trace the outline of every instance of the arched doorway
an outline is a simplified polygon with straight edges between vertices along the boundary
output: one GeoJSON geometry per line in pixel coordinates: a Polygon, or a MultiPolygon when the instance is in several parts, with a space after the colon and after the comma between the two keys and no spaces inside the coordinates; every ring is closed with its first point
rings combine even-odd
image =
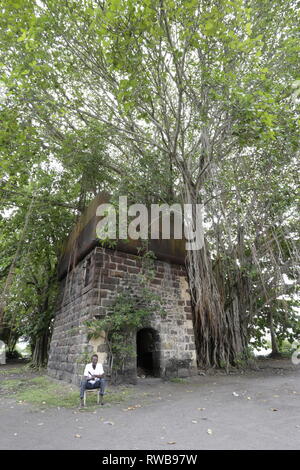
{"type": "Polygon", "coordinates": [[[151,328],[143,328],[137,332],[136,344],[137,352],[137,366],[138,372],[143,374],[147,376],[156,376],[156,377],[160,375],[160,356],[159,337],[158,332],[151,328]]]}

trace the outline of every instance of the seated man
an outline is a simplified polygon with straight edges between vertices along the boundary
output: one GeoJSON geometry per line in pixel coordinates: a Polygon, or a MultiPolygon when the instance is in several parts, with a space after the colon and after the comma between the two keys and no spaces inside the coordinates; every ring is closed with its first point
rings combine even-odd
{"type": "Polygon", "coordinates": [[[80,389],[80,398],[81,402],[80,406],[83,407],[85,402],[83,400],[84,396],[84,391],[87,389],[93,389],[100,388],[101,404],[103,406],[103,397],[106,383],[105,383],[103,367],[101,363],[98,363],[98,357],[95,353],[91,358],[92,362],[86,365],[84,373],[84,377],[81,382],[80,389]]]}

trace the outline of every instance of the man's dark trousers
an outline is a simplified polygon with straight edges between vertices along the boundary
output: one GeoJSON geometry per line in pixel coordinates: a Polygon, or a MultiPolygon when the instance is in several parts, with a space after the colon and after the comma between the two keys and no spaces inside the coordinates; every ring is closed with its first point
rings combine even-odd
{"type": "Polygon", "coordinates": [[[105,393],[105,389],[106,383],[104,378],[97,378],[94,384],[84,378],[85,379],[82,379],[80,387],[80,398],[83,399],[85,390],[94,389],[100,388],[100,395],[104,395],[105,393]]]}

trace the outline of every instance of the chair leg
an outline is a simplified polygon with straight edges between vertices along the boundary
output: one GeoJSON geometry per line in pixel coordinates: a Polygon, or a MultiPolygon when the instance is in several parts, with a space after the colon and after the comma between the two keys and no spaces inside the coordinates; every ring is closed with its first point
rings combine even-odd
{"type": "Polygon", "coordinates": [[[83,400],[84,406],[86,406],[86,392],[85,390],[83,400]]]}
{"type": "Polygon", "coordinates": [[[100,389],[97,394],[97,404],[99,404],[100,400],[100,389]]]}

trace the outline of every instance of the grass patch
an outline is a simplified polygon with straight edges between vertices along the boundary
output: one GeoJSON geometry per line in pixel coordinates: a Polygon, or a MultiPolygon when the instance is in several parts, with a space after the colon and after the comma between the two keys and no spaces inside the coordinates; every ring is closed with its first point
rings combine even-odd
{"type": "Polygon", "coordinates": [[[174,377],[175,378],[170,378],[170,382],[176,383],[187,384],[187,380],[182,378],[174,377]]]}
{"type": "MultiPolygon", "coordinates": [[[[17,379],[7,380],[0,384],[0,389],[2,396],[10,396],[13,394],[16,400],[30,403],[44,408],[49,407],[77,408],[79,404],[79,388],[72,384],[66,384],[57,382],[45,376],[40,376],[30,379],[17,379]]],[[[116,390],[111,390],[107,387],[104,399],[106,403],[117,403],[129,398],[132,392],[125,387],[120,387],[116,390]]],[[[92,411],[97,404],[97,394],[88,394],[86,411],[92,411]]]]}
{"type": "Polygon", "coordinates": [[[12,379],[10,380],[6,380],[0,383],[0,391],[4,394],[10,393],[15,391],[19,389],[18,388],[23,386],[24,384],[24,382],[19,379],[12,379]]]}
{"type": "Polygon", "coordinates": [[[0,368],[0,376],[6,376],[14,374],[21,374],[30,370],[28,365],[23,365],[18,367],[12,368],[3,368],[5,369],[0,368]]]}

